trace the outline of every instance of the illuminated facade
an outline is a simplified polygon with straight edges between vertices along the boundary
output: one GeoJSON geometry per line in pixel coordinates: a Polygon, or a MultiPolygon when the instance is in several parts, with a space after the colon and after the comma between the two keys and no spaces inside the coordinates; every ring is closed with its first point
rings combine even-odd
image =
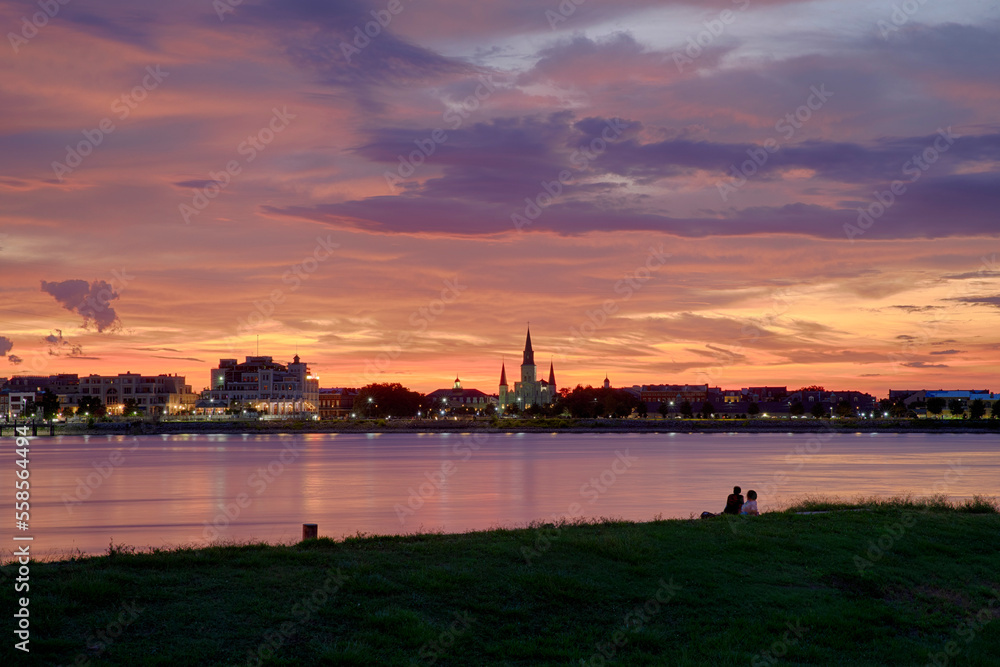
{"type": "Polygon", "coordinates": [[[262,413],[269,415],[319,415],[319,378],[311,374],[306,363],[300,361],[299,355],[295,355],[292,363],[285,365],[274,362],[271,356],[248,356],[244,362],[238,363],[236,359],[221,359],[218,367],[211,370],[211,386],[204,396],[212,403],[230,406],[236,404],[250,405],[262,413]]]}
{"type": "Polygon", "coordinates": [[[167,414],[176,414],[188,411],[193,407],[197,397],[185,382],[185,377],[174,375],[143,376],[139,374],[126,373],[113,376],[90,375],[79,379],[79,393],[71,405],[76,405],[81,397],[98,397],[106,407],[108,414],[122,414],[125,401],[132,399],[135,404],[135,410],[144,415],[167,414]]]}
{"type": "Polygon", "coordinates": [[[513,391],[510,391],[506,378],[505,365],[502,364],[501,376],[499,388],[499,407],[501,411],[512,405],[519,411],[533,405],[550,405],[556,402],[557,390],[554,374],[554,367],[550,361],[549,380],[536,380],[536,369],[530,335],[528,329],[521,368],[521,380],[515,382],[513,391]]]}

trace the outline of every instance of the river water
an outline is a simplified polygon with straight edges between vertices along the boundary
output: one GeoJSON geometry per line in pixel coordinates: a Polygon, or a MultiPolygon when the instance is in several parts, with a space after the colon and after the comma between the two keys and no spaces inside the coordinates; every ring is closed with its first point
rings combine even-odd
{"type": "MultiPolygon", "coordinates": [[[[845,496],[943,493],[954,499],[996,494],[1000,471],[1000,443],[995,435],[737,433],[691,434],[516,433],[512,434],[383,433],[379,434],[76,436],[33,438],[30,445],[31,530],[14,534],[33,536],[32,555],[49,559],[105,552],[109,544],[138,546],[204,545],[216,540],[287,542],[300,540],[303,523],[318,523],[320,535],[338,538],[358,533],[393,534],[434,531],[459,532],[574,517],[687,518],[706,510],[720,512],[733,484],[758,491],[760,510],[777,509],[806,494],[845,496]]],[[[9,479],[17,471],[12,450],[4,463],[9,479]]],[[[13,548],[2,550],[7,561],[13,548]]]]}

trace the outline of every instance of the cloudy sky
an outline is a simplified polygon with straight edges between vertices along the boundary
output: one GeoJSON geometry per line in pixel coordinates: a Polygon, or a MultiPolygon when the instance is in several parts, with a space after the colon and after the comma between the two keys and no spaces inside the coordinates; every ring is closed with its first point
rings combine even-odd
{"type": "Polygon", "coordinates": [[[464,0],[182,0],[167,2],[0,2],[0,267],[0,377],[28,373],[180,373],[199,391],[220,357],[262,353],[287,362],[297,350],[328,387],[391,380],[425,391],[448,385],[457,373],[467,385],[495,392],[502,358],[516,367],[529,320],[538,364],[554,362],[559,385],[661,383],[822,385],[883,393],[889,388],[1000,388],[1000,8],[990,1],[695,0],[464,0]]]}

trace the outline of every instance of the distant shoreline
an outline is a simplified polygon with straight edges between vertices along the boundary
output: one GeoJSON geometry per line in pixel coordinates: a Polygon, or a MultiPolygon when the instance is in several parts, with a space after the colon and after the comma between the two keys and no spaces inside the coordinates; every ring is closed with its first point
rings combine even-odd
{"type": "MultiPolygon", "coordinates": [[[[856,420],[768,419],[744,420],[580,419],[543,418],[531,420],[361,420],[316,422],[307,420],[160,422],[143,421],[127,422],[96,422],[92,424],[56,424],[56,435],[144,435],[228,433],[243,434],[312,433],[387,433],[466,432],[507,433],[530,432],[607,433],[655,433],[659,432],[706,433],[806,433],[825,432],[848,433],[958,433],[987,434],[1000,432],[1000,420],[986,420],[975,422],[944,420],[903,421],[883,419],[856,420]]],[[[48,434],[48,426],[39,429],[39,436],[48,434]]]]}

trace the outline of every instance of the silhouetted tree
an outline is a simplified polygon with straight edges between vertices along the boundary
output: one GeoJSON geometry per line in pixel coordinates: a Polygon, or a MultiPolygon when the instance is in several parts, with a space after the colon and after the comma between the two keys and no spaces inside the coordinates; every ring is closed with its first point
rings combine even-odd
{"type": "Polygon", "coordinates": [[[810,411],[811,415],[815,418],[821,418],[825,416],[826,412],[824,408],[821,404],[817,402],[812,407],[810,411]]]}
{"type": "Polygon", "coordinates": [[[794,400],[790,406],[790,414],[794,416],[800,416],[804,414],[805,410],[804,406],[800,400],[794,400]]]}
{"type": "Polygon", "coordinates": [[[960,415],[964,415],[964,407],[962,403],[959,399],[953,399],[948,402],[948,408],[950,412],[953,417],[960,415]]]}
{"type": "Polygon", "coordinates": [[[669,411],[669,406],[667,402],[661,402],[658,407],[658,411],[661,416],[665,419],[668,415],[669,411]]]}
{"type": "Polygon", "coordinates": [[[366,417],[378,418],[387,416],[398,417],[412,417],[416,415],[417,411],[427,407],[424,403],[424,396],[418,392],[412,391],[398,383],[373,383],[360,388],[355,399],[355,410],[366,417]]]}
{"type": "Polygon", "coordinates": [[[637,396],[621,389],[617,389],[577,385],[572,391],[558,401],[552,414],[560,414],[567,411],[574,418],[621,417],[626,417],[634,410],[638,411],[642,403],[637,396]]]}
{"type": "Polygon", "coordinates": [[[981,399],[975,399],[970,403],[969,412],[970,419],[977,420],[982,418],[986,412],[986,407],[985,402],[981,399]]]}
{"type": "Polygon", "coordinates": [[[760,408],[756,402],[751,402],[748,407],[747,412],[748,416],[754,417],[760,413],[760,408]]]}
{"type": "Polygon", "coordinates": [[[835,408],[835,412],[838,417],[845,418],[854,416],[855,412],[850,403],[846,399],[841,399],[837,404],[835,408]]]}
{"type": "Polygon", "coordinates": [[[689,418],[693,416],[693,412],[691,404],[686,398],[679,407],[680,412],[683,417],[689,418]]]}
{"type": "Polygon", "coordinates": [[[938,397],[927,398],[926,405],[927,412],[936,415],[942,414],[945,407],[946,407],[946,403],[945,399],[938,397]]]}
{"type": "Polygon", "coordinates": [[[78,401],[78,414],[88,414],[92,417],[103,417],[106,413],[106,407],[97,396],[83,396],[78,401]]]}

